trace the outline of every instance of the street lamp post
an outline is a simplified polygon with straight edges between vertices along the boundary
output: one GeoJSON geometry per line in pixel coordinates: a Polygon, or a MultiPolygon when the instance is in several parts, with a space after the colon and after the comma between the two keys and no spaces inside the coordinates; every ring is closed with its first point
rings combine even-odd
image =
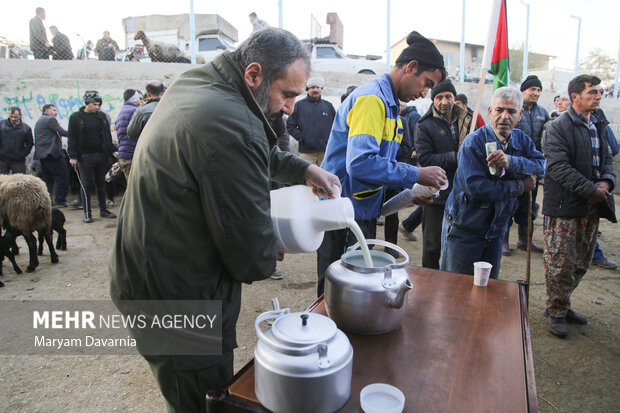
{"type": "Polygon", "coordinates": [[[462,30],[460,48],[460,60],[459,81],[464,83],[465,75],[465,22],[466,4],[466,0],[462,0],[462,30]]]}
{"type": "Polygon", "coordinates": [[[570,17],[578,20],[578,30],[577,37],[576,54],[574,70],[574,74],[575,78],[578,74],[579,68],[579,52],[580,40],[581,22],[581,18],[580,16],[570,15],[570,17]]]}
{"type": "Polygon", "coordinates": [[[530,4],[526,2],[521,0],[521,3],[526,6],[526,27],[525,42],[523,52],[523,60],[522,81],[524,81],[528,74],[528,65],[529,43],[529,28],[530,8],[530,4]]]}
{"type": "Polygon", "coordinates": [[[619,83],[620,79],[620,40],[619,43],[619,47],[618,54],[617,67],[615,81],[614,89],[614,93],[613,97],[614,99],[618,99],[618,92],[620,87],[619,83]]]}
{"type": "Polygon", "coordinates": [[[389,72],[391,67],[391,40],[390,35],[391,23],[390,19],[391,15],[391,4],[390,0],[387,0],[387,31],[386,36],[387,40],[386,57],[386,71],[389,72]]]}
{"type": "Polygon", "coordinates": [[[283,28],[283,0],[278,0],[278,12],[279,10],[278,17],[278,26],[279,28],[283,28]]]}

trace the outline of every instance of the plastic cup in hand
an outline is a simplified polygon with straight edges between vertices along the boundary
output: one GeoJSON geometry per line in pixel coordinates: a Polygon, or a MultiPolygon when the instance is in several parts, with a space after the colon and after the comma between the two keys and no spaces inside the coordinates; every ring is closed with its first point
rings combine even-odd
{"type": "Polygon", "coordinates": [[[491,263],[480,261],[474,263],[474,285],[482,287],[486,287],[487,286],[492,267],[491,263]]]}

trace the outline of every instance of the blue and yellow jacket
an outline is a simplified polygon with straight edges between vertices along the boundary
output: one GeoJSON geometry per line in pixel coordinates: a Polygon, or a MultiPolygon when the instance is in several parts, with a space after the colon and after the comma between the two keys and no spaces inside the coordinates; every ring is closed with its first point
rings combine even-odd
{"type": "Polygon", "coordinates": [[[333,123],[322,168],[339,176],[343,190],[342,195],[351,198],[355,212],[355,218],[365,220],[379,217],[386,186],[396,189],[414,186],[418,178],[418,168],[395,160],[403,135],[402,123],[399,117],[399,104],[395,89],[388,75],[384,74],[371,82],[357,88],[340,106],[333,123]]]}

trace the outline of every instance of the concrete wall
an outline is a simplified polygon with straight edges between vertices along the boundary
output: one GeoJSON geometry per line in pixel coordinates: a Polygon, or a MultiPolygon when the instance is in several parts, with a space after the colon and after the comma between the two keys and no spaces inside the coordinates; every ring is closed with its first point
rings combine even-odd
{"type": "MultiPolygon", "coordinates": [[[[68,124],[68,117],[82,105],[81,98],[86,90],[92,89],[97,90],[103,95],[102,110],[109,114],[114,121],[123,103],[122,95],[124,90],[130,88],[144,90],[146,83],[152,79],[159,79],[169,86],[179,75],[194,66],[188,64],[168,63],[156,63],[80,61],[41,61],[0,59],[0,118],[6,118],[9,106],[18,106],[22,109],[23,120],[32,127],[41,115],[41,107],[47,103],[55,104],[58,109],[60,123],[66,128],[68,124]]],[[[345,93],[348,86],[364,84],[375,77],[369,75],[334,73],[320,73],[325,79],[324,97],[337,108],[340,104],[340,96],[345,93]]],[[[601,106],[605,111],[616,136],[620,138],[620,100],[604,99],[601,106]]],[[[457,92],[467,94],[471,108],[475,107],[478,85],[471,83],[455,83],[457,92]]],[[[488,105],[492,92],[492,85],[485,85],[482,95],[480,113],[488,122],[488,105]]],[[[554,93],[543,91],[539,104],[546,108],[552,109],[554,93]]],[[[418,99],[413,103],[421,113],[425,112],[431,104],[430,99],[418,99]]],[[[617,159],[616,171],[620,171],[620,155],[617,159]]]]}
{"type": "MultiPolygon", "coordinates": [[[[0,116],[6,118],[6,112],[10,106],[16,105],[21,107],[26,122],[33,125],[41,114],[41,107],[47,103],[53,103],[59,108],[59,119],[65,127],[69,115],[81,106],[81,98],[85,90],[94,89],[100,91],[104,98],[102,109],[114,119],[123,103],[122,94],[126,88],[143,89],[150,79],[161,79],[169,86],[178,75],[190,69],[193,65],[172,63],[109,62],[89,61],[52,61],[10,60],[0,59],[0,116]]],[[[350,85],[362,85],[375,77],[369,75],[334,73],[321,73],[325,79],[324,97],[338,107],[340,103],[340,97],[350,85]]],[[[605,111],[614,129],[616,135],[620,137],[620,101],[608,99],[604,99],[601,106],[605,111]]],[[[455,83],[457,92],[467,94],[471,108],[475,105],[478,85],[471,83],[455,83]]],[[[480,112],[484,118],[488,119],[487,111],[488,103],[492,94],[492,85],[485,85],[483,92],[480,112]]],[[[552,108],[554,93],[543,91],[540,101],[541,105],[548,109],[552,108]]],[[[431,99],[420,99],[413,103],[423,111],[429,107],[431,99]]]]}

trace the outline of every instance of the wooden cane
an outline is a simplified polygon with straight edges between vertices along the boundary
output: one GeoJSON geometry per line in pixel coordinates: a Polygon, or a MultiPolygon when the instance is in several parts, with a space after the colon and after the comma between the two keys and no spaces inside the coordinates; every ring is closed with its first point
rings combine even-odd
{"type": "Polygon", "coordinates": [[[533,199],[533,192],[529,190],[528,211],[528,223],[527,228],[528,238],[527,242],[526,265],[526,301],[529,309],[529,287],[530,283],[531,261],[531,256],[532,234],[532,227],[533,223],[532,221],[533,199]]]}

